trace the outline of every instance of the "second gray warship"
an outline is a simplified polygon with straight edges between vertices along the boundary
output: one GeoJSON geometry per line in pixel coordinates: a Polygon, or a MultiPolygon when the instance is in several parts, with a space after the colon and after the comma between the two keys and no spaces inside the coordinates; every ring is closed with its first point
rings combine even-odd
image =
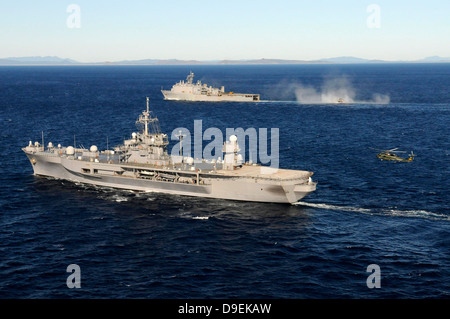
{"type": "Polygon", "coordinates": [[[50,142],[47,146],[38,142],[32,143],[22,149],[30,161],[35,175],[46,176],[82,183],[115,188],[147,192],[153,192],[234,200],[282,203],[294,203],[316,189],[316,183],[311,180],[313,173],[308,171],[281,169],[270,169],[259,165],[242,163],[236,136],[232,135],[224,144],[224,160],[202,160],[198,162],[189,157],[169,155],[167,150],[168,136],[161,132],[158,119],[151,116],[147,97],[147,109],[143,111],[136,122],[137,126],[142,127],[140,132],[132,134],[130,139],[111,150],[100,151],[95,144],[88,149],[69,146],[54,145],[50,142]]]}
{"type": "Polygon", "coordinates": [[[185,81],[181,81],[177,83],[169,90],[161,90],[165,100],[190,101],[228,102],[256,102],[260,101],[260,94],[250,94],[229,92],[225,92],[224,85],[220,88],[214,88],[205,84],[200,81],[193,83],[194,73],[190,72],[185,81]]]}

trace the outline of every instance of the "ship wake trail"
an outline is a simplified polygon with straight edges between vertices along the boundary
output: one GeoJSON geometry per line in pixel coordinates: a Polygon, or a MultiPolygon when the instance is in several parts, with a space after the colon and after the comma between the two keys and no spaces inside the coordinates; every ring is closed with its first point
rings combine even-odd
{"type": "Polygon", "coordinates": [[[292,204],[298,206],[303,206],[322,209],[328,210],[361,213],[371,215],[375,215],[397,217],[420,218],[430,219],[435,220],[450,221],[450,216],[448,215],[431,212],[424,210],[403,210],[387,208],[370,208],[372,209],[358,207],[335,205],[320,203],[310,203],[301,201],[292,204]]]}
{"type": "Polygon", "coordinates": [[[297,103],[304,104],[319,104],[342,103],[348,104],[349,103],[378,104],[388,104],[390,101],[390,97],[384,94],[374,93],[370,99],[358,99],[356,90],[346,75],[341,77],[328,79],[324,80],[319,89],[311,86],[298,83],[291,84],[290,89],[294,92],[297,103]]]}

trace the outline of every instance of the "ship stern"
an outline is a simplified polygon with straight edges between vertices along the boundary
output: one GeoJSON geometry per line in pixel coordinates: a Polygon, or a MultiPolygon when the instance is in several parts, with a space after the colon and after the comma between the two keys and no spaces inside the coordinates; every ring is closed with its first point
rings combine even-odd
{"type": "Polygon", "coordinates": [[[287,202],[292,204],[297,202],[309,194],[315,191],[316,189],[317,182],[312,181],[311,177],[309,177],[305,182],[304,180],[300,183],[296,183],[282,186],[283,190],[284,190],[287,201],[287,202]]]}

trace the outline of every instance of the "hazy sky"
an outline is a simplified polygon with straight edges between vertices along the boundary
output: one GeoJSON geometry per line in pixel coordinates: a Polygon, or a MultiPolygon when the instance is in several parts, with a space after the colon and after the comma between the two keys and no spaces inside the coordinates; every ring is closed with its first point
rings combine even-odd
{"type": "Polygon", "coordinates": [[[204,60],[272,58],[309,60],[341,56],[355,56],[363,58],[393,60],[412,60],[435,55],[450,57],[450,0],[370,0],[304,0],[224,0],[220,1],[186,0],[181,1],[169,0],[107,0],[72,0],[12,0],[0,2],[0,58],[24,56],[57,56],[87,62],[130,60],[153,58],[158,59],[189,59],[204,60]],[[79,16],[76,11],[66,12],[71,4],[80,9],[79,16]]]}

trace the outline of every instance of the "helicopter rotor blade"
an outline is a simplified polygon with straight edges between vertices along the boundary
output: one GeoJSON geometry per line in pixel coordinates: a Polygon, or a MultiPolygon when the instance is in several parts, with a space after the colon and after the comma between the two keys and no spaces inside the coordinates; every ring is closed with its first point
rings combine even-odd
{"type": "Polygon", "coordinates": [[[397,151],[398,147],[396,148],[386,150],[384,149],[379,149],[370,147],[370,149],[376,150],[384,153],[408,153],[405,151],[397,151]]]}
{"type": "Polygon", "coordinates": [[[399,147],[388,150],[385,150],[385,152],[400,153],[408,153],[405,151],[397,151],[398,148],[399,147]]]}
{"type": "Polygon", "coordinates": [[[368,147],[371,149],[382,152],[388,152],[388,151],[384,149],[380,149],[371,147],[368,147]]]}

